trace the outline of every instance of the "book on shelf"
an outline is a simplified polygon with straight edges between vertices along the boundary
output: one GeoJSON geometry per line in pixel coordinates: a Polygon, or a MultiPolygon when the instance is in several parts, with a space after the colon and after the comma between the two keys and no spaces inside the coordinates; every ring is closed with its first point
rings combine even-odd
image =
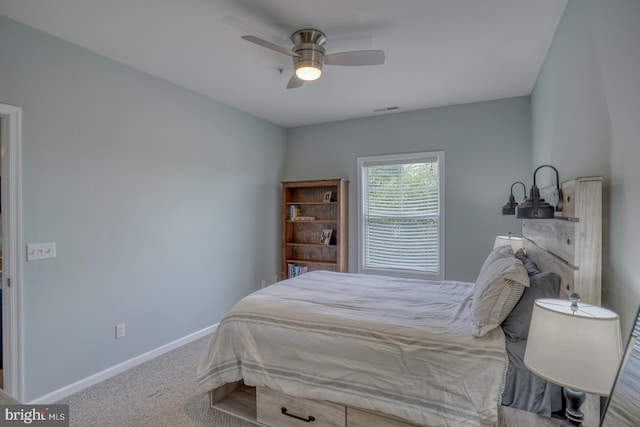
{"type": "Polygon", "coordinates": [[[299,206],[297,205],[290,205],[289,210],[289,218],[290,220],[294,220],[299,216],[301,215],[301,210],[299,206]]]}
{"type": "Polygon", "coordinates": [[[288,266],[288,278],[290,278],[298,276],[307,272],[308,272],[308,266],[293,263],[289,263],[288,266]]]}
{"type": "Polygon", "coordinates": [[[313,216],[297,216],[292,220],[297,221],[311,221],[315,220],[315,217],[313,216]]]}
{"type": "Polygon", "coordinates": [[[332,237],[333,229],[324,229],[321,236],[320,243],[327,245],[331,244],[332,242],[332,237]]]}

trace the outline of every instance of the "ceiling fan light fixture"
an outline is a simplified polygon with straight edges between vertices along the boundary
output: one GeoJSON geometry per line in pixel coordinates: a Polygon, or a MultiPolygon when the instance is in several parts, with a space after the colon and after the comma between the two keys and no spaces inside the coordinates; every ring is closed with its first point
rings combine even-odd
{"type": "Polygon", "coordinates": [[[300,66],[296,68],[295,72],[297,77],[302,80],[307,81],[311,81],[316,80],[320,77],[322,72],[320,68],[310,65],[306,66],[300,66]]]}

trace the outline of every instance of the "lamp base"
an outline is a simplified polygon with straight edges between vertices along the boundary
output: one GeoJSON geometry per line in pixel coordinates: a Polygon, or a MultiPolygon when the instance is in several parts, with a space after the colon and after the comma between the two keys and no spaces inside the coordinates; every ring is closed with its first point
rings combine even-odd
{"type": "Polygon", "coordinates": [[[584,415],[580,408],[587,398],[584,392],[577,391],[564,387],[564,393],[567,403],[567,407],[565,413],[567,419],[562,423],[562,427],[583,426],[584,415]]]}

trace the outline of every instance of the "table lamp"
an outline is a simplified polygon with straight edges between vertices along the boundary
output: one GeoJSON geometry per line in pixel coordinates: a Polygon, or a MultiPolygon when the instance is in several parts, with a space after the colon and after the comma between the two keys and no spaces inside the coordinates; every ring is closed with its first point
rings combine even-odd
{"type": "Polygon", "coordinates": [[[622,352],[619,318],[617,314],[602,307],[580,303],[578,294],[570,295],[570,300],[552,299],[537,299],[534,305],[524,359],[525,365],[536,375],[564,388],[564,394],[567,400],[566,419],[562,426],[582,426],[584,416],[580,408],[586,397],[584,392],[604,396],[609,394],[620,363],[622,352]]]}
{"type": "Polygon", "coordinates": [[[496,236],[494,244],[494,248],[501,246],[508,245],[512,246],[514,252],[524,247],[523,240],[522,238],[512,236],[510,232],[507,236],[496,236]]]}

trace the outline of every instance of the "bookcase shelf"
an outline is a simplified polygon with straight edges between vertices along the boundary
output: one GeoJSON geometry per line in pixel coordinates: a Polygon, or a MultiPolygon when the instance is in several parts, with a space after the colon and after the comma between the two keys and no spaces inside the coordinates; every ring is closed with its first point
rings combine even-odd
{"type": "Polygon", "coordinates": [[[335,220],[327,219],[324,220],[320,219],[316,219],[312,220],[288,220],[285,222],[290,223],[336,223],[336,221],[335,220]]]}
{"type": "Polygon", "coordinates": [[[282,182],[282,260],[281,279],[290,277],[291,266],[296,265],[296,271],[302,270],[311,271],[316,270],[347,271],[348,265],[347,249],[348,245],[348,181],[341,179],[330,179],[326,180],[300,181],[282,182]],[[330,238],[322,234],[331,229],[330,238]]]}
{"type": "Polygon", "coordinates": [[[316,246],[324,248],[333,248],[337,249],[337,245],[327,245],[320,243],[293,243],[289,242],[291,243],[286,243],[286,245],[295,246],[307,246],[314,247],[316,246]]]}
{"type": "MultiPolygon", "coordinates": [[[[321,265],[324,266],[337,266],[337,262],[325,261],[314,261],[313,263],[319,266],[321,265]]],[[[311,261],[307,260],[291,259],[287,261],[293,263],[299,264],[308,263],[311,261]]]]}

